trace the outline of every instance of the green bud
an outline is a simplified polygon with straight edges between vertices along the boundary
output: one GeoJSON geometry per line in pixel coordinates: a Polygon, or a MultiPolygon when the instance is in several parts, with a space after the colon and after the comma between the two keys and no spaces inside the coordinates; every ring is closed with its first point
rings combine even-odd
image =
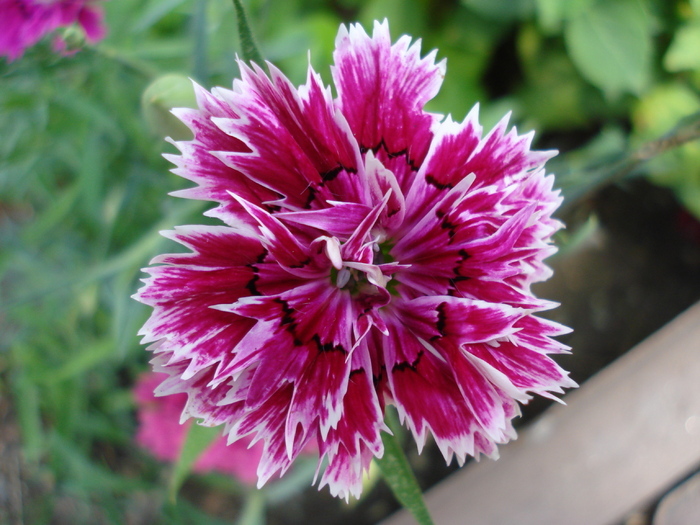
{"type": "Polygon", "coordinates": [[[142,95],[141,101],[142,113],[150,130],[156,135],[162,137],[169,136],[175,140],[186,140],[192,137],[191,131],[176,117],[171,112],[172,108],[191,107],[196,107],[196,100],[191,80],[184,75],[172,73],[159,77],[146,88],[142,95]]]}

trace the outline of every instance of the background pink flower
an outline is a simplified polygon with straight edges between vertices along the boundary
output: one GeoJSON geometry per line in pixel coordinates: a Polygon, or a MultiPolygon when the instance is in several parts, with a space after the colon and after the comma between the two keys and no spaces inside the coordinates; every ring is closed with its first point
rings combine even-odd
{"type": "MultiPolygon", "coordinates": [[[[162,461],[172,462],[177,461],[186,436],[186,432],[192,421],[180,424],[180,417],[188,396],[182,394],[160,397],[154,396],[154,390],[167,376],[156,373],[148,373],[140,376],[133,390],[137,405],[137,414],[139,423],[136,438],[138,444],[162,461]]],[[[197,472],[207,472],[214,471],[230,475],[247,484],[255,484],[257,477],[256,470],[264,448],[260,442],[249,448],[250,440],[240,440],[227,447],[226,438],[222,436],[216,439],[201,455],[196,461],[193,468],[197,472]]]]}
{"type": "MultiPolygon", "coordinates": [[[[58,28],[77,23],[83,28],[88,42],[93,43],[98,41],[105,36],[106,30],[102,22],[103,14],[101,7],[97,5],[101,0],[0,0],[0,55],[6,56],[10,61],[20,57],[24,53],[25,49],[33,45],[46,35],[58,28]]],[[[60,41],[54,45],[59,51],[61,47],[60,41]]]]}

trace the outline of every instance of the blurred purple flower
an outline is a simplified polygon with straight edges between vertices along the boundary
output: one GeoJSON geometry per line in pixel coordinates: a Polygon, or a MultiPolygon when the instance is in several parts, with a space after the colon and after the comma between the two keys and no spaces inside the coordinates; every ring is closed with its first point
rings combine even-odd
{"type": "Polygon", "coordinates": [[[155,355],[154,368],[171,376],[157,389],[160,394],[188,393],[184,416],[201,418],[206,425],[224,424],[231,441],[253,434],[266,445],[258,470],[260,486],[277,472],[284,473],[306,444],[315,441],[328,463],[320,482],[338,496],[360,495],[362,477],[373,457],[382,457],[385,403],[396,405],[401,420],[411,429],[420,450],[431,433],[447,461],[483,454],[496,456],[497,445],[515,437],[511,421],[533,393],[550,396],[576,384],[546,354],[566,352],[566,347],[550,338],[569,329],[532,315],[556,305],[532,296],[530,285],[551,275],[543,260],[556,251],[549,239],[562,225],[550,216],[562,201],[542,166],[555,153],[530,151],[532,134],[521,136],[503,120],[484,137],[476,108],[461,123],[424,111],[424,105],[438,93],[445,71],[444,62],[435,63],[435,53],[420,57],[420,44],[405,36],[392,45],[387,23],[376,23],[371,37],[358,25],[339,28],[332,72],[337,97],[310,67],[307,82],[297,89],[271,64],[268,77],[261,68],[240,63],[242,78],[234,81],[233,90],[215,88],[211,93],[195,85],[198,107],[174,112],[194,132],[194,140],[175,143],[182,155],[170,157],[175,173],[196,183],[196,187],[176,192],[178,196],[219,202],[208,214],[225,222],[223,226],[183,226],[165,234],[191,251],[156,257],[137,299],[155,309],[140,333],[155,355]]]}
{"type": "MultiPolygon", "coordinates": [[[[102,22],[103,14],[100,6],[101,0],[0,0],[0,56],[5,56],[11,61],[20,57],[24,53],[25,49],[33,45],[46,35],[61,27],[77,23],[83,28],[88,42],[93,43],[103,38],[106,32],[105,28],[102,22]]],[[[61,53],[65,48],[65,44],[59,39],[54,41],[54,48],[61,53]]]]}

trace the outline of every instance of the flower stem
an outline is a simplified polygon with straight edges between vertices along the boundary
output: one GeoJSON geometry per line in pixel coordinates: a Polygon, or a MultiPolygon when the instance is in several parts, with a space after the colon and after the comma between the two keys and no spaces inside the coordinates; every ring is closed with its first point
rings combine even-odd
{"type": "Polygon", "coordinates": [[[118,49],[102,44],[92,47],[86,47],[85,50],[91,52],[108,60],[113,61],[131,72],[141,76],[147,80],[154,80],[159,74],[158,70],[146,62],[123,54],[118,49]]]}
{"type": "Polygon", "coordinates": [[[262,66],[264,61],[255,41],[245,10],[240,0],[233,0],[234,7],[236,12],[239,37],[241,48],[241,55],[243,59],[250,62],[254,62],[262,66]]]}
{"type": "Polygon", "coordinates": [[[383,433],[384,454],[381,459],[376,460],[384,478],[397,499],[413,516],[420,525],[433,525],[433,521],[425,504],[420,487],[396,435],[383,433]]]}
{"type": "Polygon", "coordinates": [[[187,431],[186,438],[173,469],[169,483],[168,491],[170,502],[175,503],[178,491],[189,474],[195,462],[200,455],[215,439],[221,435],[221,429],[216,427],[207,427],[192,423],[187,431]]]}
{"type": "Polygon", "coordinates": [[[192,68],[193,76],[200,82],[207,84],[209,75],[207,60],[207,48],[208,44],[207,29],[207,0],[200,0],[196,3],[192,21],[193,42],[192,61],[192,68]]]}
{"type": "Polygon", "coordinates": [[[580,177],[584,182],[573,185],[569,188],[564,188],[565,201],[560,209],[560,213],[564,211],[594,193],[603,186],[622,180],[636,170],[643,164],[659,155],[693,141],[700,139],[700,111],[679,121],[677,125],[665,135],[643,145],[638,149],[622,156],[619,160],[603,167],[590,169],[585,175],[580,177]]]}

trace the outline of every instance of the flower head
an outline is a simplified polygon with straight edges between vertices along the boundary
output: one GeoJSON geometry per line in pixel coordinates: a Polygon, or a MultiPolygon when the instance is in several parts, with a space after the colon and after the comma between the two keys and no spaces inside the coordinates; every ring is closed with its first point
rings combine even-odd
{"type": "Polygon", "coordinates": [[[549,395],[575,385],[546,354],[565,352],[566,347],[550,338],[568,329],[532,315],[555,305],[532,296],[530,285],[551,275],[543,260],[555,251],[549,239],[562,225],[550,216],[561,201],[542,165],[554,153],[530,151],[531,135],[520,136],[503,121],[484,137],[474,108],[462,123],[424,111],[424,106],[438,91],[445,72],[444,62],[435,63],[435,51],[421,59],[420,44],[405,36],[392,45],[387,23],[376,23],[371,37],[358,25],[339,28],[332,71],[336,97],[310,67],[306,83],[297,89],[271,64],[268,73],[240,62],[241,76],[230,90],[215,88],[211,93],[195,85],[198,109],[179,109],[175,113],[194,132],[194,140],[175,143],[182,155],[170,157],[175,173],[197,184],[176,195],[219,202],[209,214],[224,222],[222,226],[184,226],[165,234],[191,251],[157,257],[137,298],[155,309],[140,333],[155,354],[155,369],[169,374],[158,394],[188,393],[185,415],[200,418],[205,425],[225,424],[230,443],[250,434],[266,448],[258,468],[259,486],[277,472],[283,473],[308,442],[316,442],[328,465],[320,480],[337,496],[360,495],[362,475],[374,457],[382,456],[385,404],[394,404],[421,449],[430,433],[446,458],[497,454],[497,445],[515,437],[511,421],[532,394],[549,395]]]}
{"type": "MultiPolygon", "coordinates": [[[[77,23],[82,27],[89,42],[93,43],[103,38],[105,34],[105,29],[102,22],[102,11],[98,4],[100,0],[0,0],[0,18],[2,22],[0,33],[0,56],[5,56],[10,60],[18,59],[23,53],[25,49],[37,43],[41,38],[59,28],[77,23]]],[[[62,51],[65,46],[62,41],[58,40],[54,44],[57,49],[62,51]]]]}

